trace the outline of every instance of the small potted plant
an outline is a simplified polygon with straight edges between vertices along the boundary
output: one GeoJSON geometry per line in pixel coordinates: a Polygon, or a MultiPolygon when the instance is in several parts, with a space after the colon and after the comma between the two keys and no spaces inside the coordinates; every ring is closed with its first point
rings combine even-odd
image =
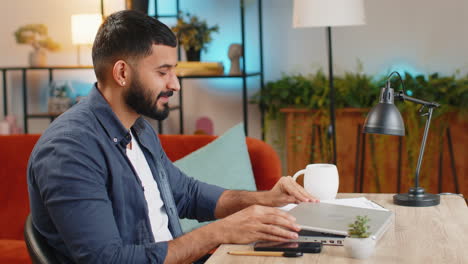
{"type": "Polygon", "coordinates": [[[218,32],[219,28],[218,25],[213,26],[209,27],[205,21],[200,20],[197,16],[186,13],[185,16],[187,20],[184,20],[184,16],[181,12],[177,21],[177,25],[171,29],[176,33],[178,38],[179,44],[183,46],[187,56],[187,61],[200,61],[200,56],[201,50],[207,51],[206,44],[212,42],[211,33],[218,32]]]}
{"type": "Polygon", "coordinates": [[[48,111],[50,114],[54,114],[58,115],[64,112],[70,108],[72,104],[72,101],[70,97],[73,91],[70,82],[58,81],[53,81],[50,85],[50,89],[48,101],[48,111]]]}
{"type": "Polygon", "coordinates": [[[369,257],[373,254],[376,242],[374,237],[370,235],[369,231],[370,226],[367,223],[371,220],[366,216],[357,216],[355,222],[349,225],[348,234],[349,235],[345,240],[345,247],[349,255],[354,258],[361,259],[365,259],[369,257]]]}
{"type": "Polygon", "coordinates": [[[32,46],[33,50],[29,56],[29,61],[31,66],[36,67],[45,66],[47,57],[46,56],[46,50],[52,51],[56,51],[60,49],[60,45],[52,40],[48,35],[48,30],[46,26],[42,24],[29,24],[19,28],[15,33],[16,42],[19,44],[28,44],[32,46]]]}

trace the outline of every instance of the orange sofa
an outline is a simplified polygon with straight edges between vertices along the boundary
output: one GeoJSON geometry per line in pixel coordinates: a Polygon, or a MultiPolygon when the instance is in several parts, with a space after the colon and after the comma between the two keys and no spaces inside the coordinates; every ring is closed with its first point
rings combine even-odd
{"type": "MultiPolygon", "coordinates": [[[[11,264],[22,263],[31,263],[27,251],[23,236],[23,227],[27,216],[29,212],[29,205],[26,178],[26,171],[28,159],[31,152],[40,135],[13,135],[9,136],[0,136],[0,263],[7,263],[11,264]]],[[[271,188],[281,176],[281,167],[279,158],[274,150],[267,144],[259,140],[251,138],[247,138],[247,145],[255,180],[258,190],[267,190],[271,188]]],[[[160,135],[161,142],[169,157],[173,162],[214,140],[216,136],[188,135],[160,135]]]]}

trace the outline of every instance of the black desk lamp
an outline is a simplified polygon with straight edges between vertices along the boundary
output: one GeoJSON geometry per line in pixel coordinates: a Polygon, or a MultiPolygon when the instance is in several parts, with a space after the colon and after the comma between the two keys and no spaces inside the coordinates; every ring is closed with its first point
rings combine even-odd
{"type": "Polygon", "coordinates": [[[381,134],[403,136],[405,135],[405,129],[402,117],[394,102],[394,98],[404,101],[409,101],[423,105],[419,112],[423,112],[425,108],[426,110],[421,116],[427,116],[426,122],[415,175],[415,186],[411,188],[408,193],[394,195],[393,199],[395,204],[399,205],[419,207],[439,205],[441,196],[433,194],[425,193],[424,188],[419,187],[419,175],[427,137],[432,115],[433,109],[440,106],[438,103],[425,101],[407,96],[404,92],[405,88],[402,78],[398,72],[392,72],[387,79],[386,86],[381,89],[380,100],[379,104],[373,107],[367,116],[363,129],[363,133],[381,134]],[[390,79],[395,74],[397,74],[404,90],[394,93],[394,89],[390,88],[390,79]]]}

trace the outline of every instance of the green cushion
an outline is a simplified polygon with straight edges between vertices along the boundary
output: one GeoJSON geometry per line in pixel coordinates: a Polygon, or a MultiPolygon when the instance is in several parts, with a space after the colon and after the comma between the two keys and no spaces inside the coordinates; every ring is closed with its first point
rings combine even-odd
{"type": "MultiPolygon", "coordinates": [[[[228,189],[244,190],[255,191],[256,187],[250,160],[247,148],[243,124],[238,124],[227,131],[226,133],[207,145],[173,163],[180,169],[189,176],[204,182],[222,187],[228,189]]],[[[197,220],[181,219],[181,224],[184,232],[188,232],[210,222],[199,223],[197,220]]]]}

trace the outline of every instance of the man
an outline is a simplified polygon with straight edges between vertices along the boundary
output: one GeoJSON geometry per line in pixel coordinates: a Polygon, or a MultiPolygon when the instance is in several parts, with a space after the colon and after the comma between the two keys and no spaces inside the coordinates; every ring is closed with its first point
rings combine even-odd
{"type": "Polygon", "coordinates": [[[33,224],[55,250],[58,259],[65,263],[184,263],[194,261],[222,243],[248,243],[258,240],[284,241],[296,237],[299,230],[293,217],[273,207],[295,202],[316,201],[289,177],[284,177],[268,192],[231,191],[200,182],[186,176],[171,163],[165,154],[153,129],[141,116],[162,120],[168,116],[168,98],[180,88],[174,69],[177,63],[176,38],[169,28],[155,19],[134,11],[120,11],[109,16],[98,31],[92,50],[93,61],[97,82],[88,97],[55,120],[40,138],[31,155],[28,168],[28,184],[33,224]],[[178,221],[179,217],[197,219],[201,221],[221,219],[184,235],[178,221]]]}

